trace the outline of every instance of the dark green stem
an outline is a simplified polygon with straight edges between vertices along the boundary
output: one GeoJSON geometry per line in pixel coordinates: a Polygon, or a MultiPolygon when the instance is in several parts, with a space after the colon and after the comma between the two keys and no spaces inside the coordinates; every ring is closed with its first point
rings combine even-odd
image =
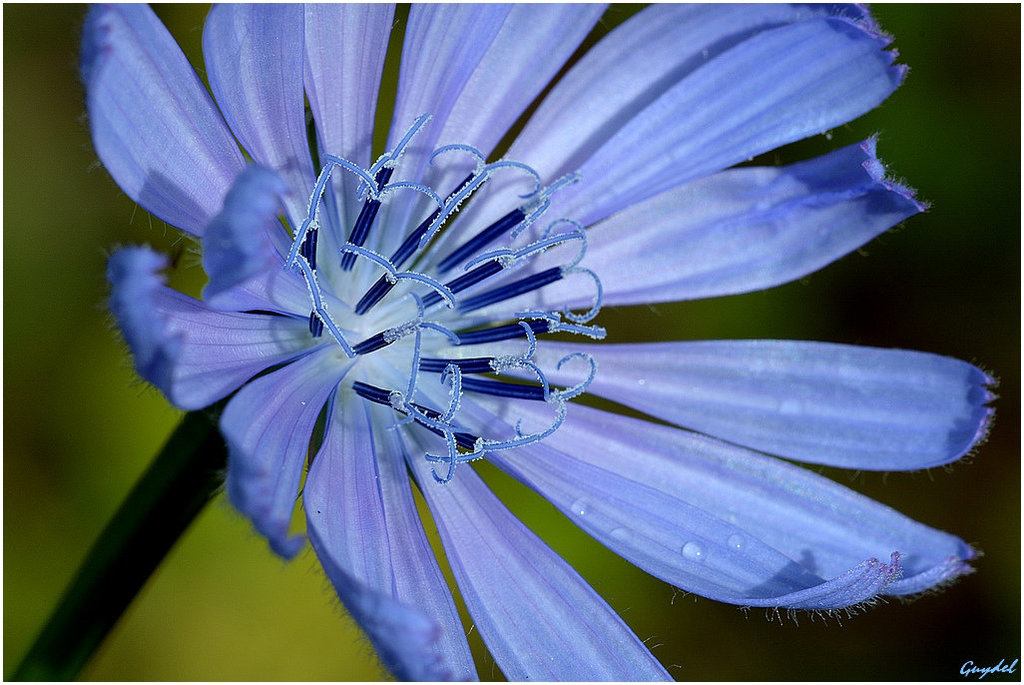
{"type": "Polygon", "coordinates": [[[94,545],[75,578],[29,652],[12,676],[13,680],[70,680],[76,677],[133,599],[184,531],[222,485],[226,459],[225,445],[216,427],[217,411],[206,410],[188,413],[168,440],[154,462],[136,485],[94,545]]]}

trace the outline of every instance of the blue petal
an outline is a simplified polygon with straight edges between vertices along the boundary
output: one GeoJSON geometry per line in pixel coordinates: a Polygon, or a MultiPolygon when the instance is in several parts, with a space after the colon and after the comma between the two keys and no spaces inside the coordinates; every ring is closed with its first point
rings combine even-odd
{"type": "MultiPolygon", "coordinates": [[[[314,4],[305,6],[305,89],[315,123],[320,152],[333,154],[365,167],[370,167],[375,110],[382,70],[392,24],[394,7],[386,4],[314,4]]],[[[338,172],[339,178],[333,179],[336,195],[339,200],[337,221],[330,224],[335,245],[339,245],[343,236],[339,229],[355,219],[358,211],[352,178],[338,172]]]]}
{"type": "MultiPolygon", "coordinates": [[[[704,298],[764,289],[806,276],[856,249],[893,226],[924,209],[904,187],[889,183],[875,154],[874,139],[810,160],[784,167],[750,167],[723,172],[638,203],[593,227],[588,233],[590,244],[585,265],[600,274],[607,304],[629,304],[704,298]]],[[[589,304],[589,289],[577,304],[589,304]]]]}
{"type": "Polygon", "coordinates": [[[198,235],[217,210],[235,175],[243,168],[243,158],[214,104],[174,40],[146,5],[93,6],[87,17],[83,35],[81,67],[94,146],[102,162],[118,184],[135,202],[161,219],[185,231],[198,235]]]}
{"type": "Polygon", "coordinates": [[[438,485],[430,474],[430,465],[420,456],[406,456],[434,516],[456,581],[476,626],[503,673],[510,681],[531,680],[611,681],[672,680],[663,668],[615,613],[576,572],[506,509],[469,467],[459,468],[450,482],[438,485]]]}
{"type": "Polygon", "coordinates": [[[415,149],[409,153],[417,158],[419,173],[411,172],[411,178],[418,178],[427,163],[427,154],[432,150],[442,128],[459,97],[490,45],[497,35],[510,9],[508,5],[413,5],[404,38],[398,94],[388,141],[388,150],[396,145],[416,119],[426,112],[434,119],[415,141],[415,149]]]}
{"type": "MultiPolygon", "coordinates": [[[[719,296],[767,288],[805,276],[852,251],[923,208],[908,189],[887,180],[871,139],[814,159],[783,167],[748,167],[725,171],[690,183],[632,206],[587,229],[588,248],[583,265],[600,276],[605,304],[635,304],[719,296]]],[[[559,304],[581,309],[590,307],[595,289],[590,279],[576,277],[504,305],[508,308],[559,304]]],[[[565,261],[564,249],[535,259],[527,268],[535,272],[565,261]]]]}
{"type": "MultiPolygon", "coordinates": [[[[413,4],[404,38],[397,96],[387,146],[388,150],[394,149],[417,119],[426,113],[432,118],[412,140],[403,158],[402,177],[418,183],[426,172],[430,153],[434,150],[443,127],[465,87],[501,28],[510,6],[496,4],[413,4]]],[[[421,217],[412,217],[416,201],[385,204],[378,221],[380,228],[372,233],[367,245],[389,254],[421,217]]],[[[452,189],[438,188],[441,195],[447,194],[452,189]]]]}
{"type": "Polygon", "coordinates": [[[216,5],[208,15],[203,34],[203,48],[210,86],[232,131],[257,163],[271,168],[285,179],[289,192],[286,200],[287,214],[294,227],[305,217],[309,191],[313,186],[314,178],[306,131],[303,85],[304,39],[304,19],[302,6],[296,5],[239,5],[216,5]]]}
{"type": "Polygon", "coordinates": [[[378,432],[384,444],[375,443],[371,408],[349,395],[349,403],[333,407],[322,446],[309,471],[303,497],[310,540],[346,608],[364,628],[385,665],[401,680],[476,680],[476,672],[458,613],[420,522],[401,451],[394,449],[394,432],[378,432]]]}
{"type": "Polygon", "coordinates": [[[172,402],[181,409],[192,410],[207,406],[229,394],[258,373],[272,366],[292,360],[310,346],[307,321],[293,318],[251,313],[226,313],[208,309],[200,302],[169,289],[163,289],[155,293],[150,305],[167,318],[170,330],[180,336],[179,354],[171,375],[169,387],[161,388],[172,402]]]}
{"type": "Polygon", "coordinates": [[[663,94],[615,134],[579,168],[585,181],[557,197],[559,208],[587,225],[647,197],[732,165],[779,146],[838,126],[872,109],[896,89],[906,70],[893,64],[894,55],[884,49],[889,39],[847,19],[829,18],[796,23],[760,33],[704,64],[663,94]]]}
{"type": "MultiPolygon", "coordinates": [[[[273,244],[288,237],[278,217],[285,185],[275,173],[260,167],[249,166],[237,179],[226,197],[221,211],[210,223],[203,237],[203,267],[210,279],[203,291],[204,300],[212,308],[224,311],[271,311],[305,319],[309,314],[310,301],[306,284],[295,269],[284,269],[284,260],[273,244]]],[[[329,293],[324,293],[325,298],[341,312],[346,308],[329,293]]]]}
{"type": "MultiPolygon", "coordinates": [[[[512,7],[453,104],[438,137],[439,146],[456,143],[470,145],[487,155],[575,51],[604,11],[605,5],[589,4],[553,5],[545,4],[517,4],[512,7]]],[[[467,155],[449,155],[439,159],[427,180],[430,186],[444,193],[452,189],[474,169],[475,161],[467,155]]],[[[397,226],[403,229],[391,235],[392,243],[384,251],[389,253],[404,236],[407,223],[429,213],[429,207],[421,201],[418,213],[397,217],[397,226]]],[[[464,40],[465,36],[452,33],[447,40],[464,40]]],[[[410,54],[410,58],[421,59],[420,55],[410,54]]]]}
{"type": "MultiPolygon", "coordinates": [[[[825,5],[790,5],[770,3],[752,5],[713,3],[709,4],[657,4],[646,8],[615,29],[581,58],[543,101],[511,148],[509,157],[527,162],[548,178],[575,171],[613,135],[668,90],[702,66],[745,41],[771,29],[836,13],[836,8],[825,5]],[[601,103],[600,107],[587,106],[587,103],[601,103]]],[[[847,15],[860,10],[849,7],[839,11],[847,15]]]]}
{"type": "Polygon", "coordinates": [[[314,425],[330,394],[351,365],[338,359],[336,348],[328,346],[247,384],[228,402],[220,421],[220,429],[228,443],[229,459],[226,483],[228,496],[236,508],[251,519],[257,530],[267,538],[275,552],[286,557],[294,555],[303,544],[302,538],[289,536],[288,530],[314,425]]]}
{"type": "MultiPolygon", "coordinates": [[[[617,553],[656,576],[682,588],[713,599],[743,605],[818,610],[842,608],[868,602],[880,594],[905,594],[935,586],[970,570],[965,562],[976,554],[959,538],[927,527],[831,481],[788,463],[696,434],[575,405],[560,429],[541,443],[490,455],[490,459],[541,493],[590,534],[617,553]]],[[[511,413],[528,421],[542,420],[543,411],[528,402],[511,413]]],[[[479,404],[505,411],[492,401],[479,404]]]]}
{"type": "MultiPolygon", "coordinates": [[[[985,435],[992,410],[984,405],[994,397],[985,389],[995,381],[974,366],[955,359],[919,352],[797,341],[742,340],[584,346],[550,342],[538,348],[537,363],[552,364],[571,351],[585,351],[593,356],[600,370],[588,391],[683,427],[766,452],[803,461],[854,469],[879,470],[906,470],[933,467],[959,459],[985,435]]],[[[570,376],[555,371],[549,379],[553,382],[575,383],[570,376]]]]}
{"type": "Polygon", "coordinates": [[[248,167],[238,178],[225,198],[222,210],[209,224],[203,238],[203,267],[210,279],[203,291],[203,298],[210,301],[222,292],[235,287],[261,272],[281,267],[282,261],[271,243],[271,237],[275,232],[283,233],[283,228],[277,218],[281,206],[280,201],[286,190],[284,182],[272,172],[260,167],[248,167]]]}
{"type": "Polygon", "coordinates": [[[151,304],[165,286],[165,280],[158,272],[168,266],[166,257],[147,248],[125,248],[112,255],[107,264],[107,278],[112,287],[109,306],[127,343],[132,351],[135,368],[139,375],[163,390],[169,389],[175,365],[179,357],[182,344],[180,332],[172,330],[165,315],[151,304]]]}
{"type": "Polygon", "coordinates": [[[202,408],[232,392],[248,379],[264,369],[293,358],[310,344],[305,322],[278,316],[225,313],[210,310],[202,303],[166,287],[157,271],[167,265],[161,255],[142,248],[130,248],[116,253],[108,264],[108,276],[112,284],[110,304],[133,354],[136,367],[141,376],[158,387],[175,406],[187,410],[202,408]]]}
{"type": "MultiPolygon", "coordinates": [[[[506,157],[528,163],[548,181],[577,170],[618,132],[658,100],[663,108],[669,102],[658,99],[707,64],[765,32],[795,22],[804,22],[837,13],[863,23],[868,31],[874,27],[858,8],[821,5],[782,5],[771,3],[748,5],[713,3],[696,5],[656,4],[641,11],[610,33],[580,59],[547,95],[509,151],[506,157]]],[[[497,219],[518,203],[512,187],[500,192],[495,181],[459,215],[469,220],[451,230],[475,231],[497,219]]],[[[677,127],[675,123],[657,132],[646,143],[659,149],[640,161],[644,173],[658,174],[667,163],[686,160],[674,151],[668,137],[677,127]]],[[[595,183],[604,174],[626,169],[622,163],[641,151],[616,148],[608,170],[597,169],[583,177],[583,184],[595,183]]],[[[688,130],[684,135],[710,155],[719,149],[716,141],[708,141],[701,130],[688,130]]],[[[697,111],[707,110],[732,90],[727,80],[710,100],[696,104],[697,111]]],[[[686,96],[685,89],[673,89],[674,99],[686,96]]],[[[737,90],[737,97],[746,98],[746,91],[737,90]]],[[[571,218],[584,218],[562,213],[571,218]]]]}
{"type": "Polygon", "coordinates": [[[472,145],[486,154],[490,152],[517,119],[566,62],[596,23],[607,6],[602,4],[516,4],[511,7],[498,32],[475,68],[448,116],[439,138],[440,144],[459,143],[472,145]]]}

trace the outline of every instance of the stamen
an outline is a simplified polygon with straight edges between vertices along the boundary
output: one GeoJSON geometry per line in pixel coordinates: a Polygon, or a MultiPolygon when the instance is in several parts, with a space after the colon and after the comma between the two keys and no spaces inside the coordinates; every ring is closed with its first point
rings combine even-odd
{"type": "Polygon", "coordinates": [[[458,303],[459,310],[467,312],[518,296],[556,282],[562,278],[563,272],[561,267],[553,267],[548,269],[466,299],[458,303]]]}
{"type": "Polygon", "coordinates": [[[421,322],[417,320],[414,320],[393,328],[390,328],[376,334],[358,343],[352,348],[355,354],[359,355],[371,353],[389,345],[417,331],[420,326],[421,322]]]}
{"type": "MultiPolygon", "coordinates": [[[[438,208],[411,233],[410,233],[391,257],[391,263],[396,269],[401,267],[404,262],[416,252],[421,240],[430,226],[441,213],[442,208],[438,208]]],[[[387,295],[396,284],[387,280],[385,276],[381,276],[368,290],[355,306],[355,313],[362,316],[387,295]]],[[[472,181],[474,175],[470,173],[449,195],[449,201],[472,181]]]]}
{"type": "MultiPolygon", "coordinates": [[[[349,238],[350,243],[359,246],[364,244],[381,205],[380,198],[380,192],[389,182],[397,162],[412,139],[426,123],[431,118],[427,113],[419,116],[392,151],[383,155],[375,162],[370,171],[375,174],[372,184],[368,185],[369,197],[364,203],[349,238]]],[[[350,271],[355,261],[355,254],[347,253],[342,256],[341,265],[343,270],[350,271]]]]}
{"type": "MultiPolygon", "coordinates": [[[[360,381],[355,381],[352,386],[356,394],[365,399],[381,405],[391,407],[404,414],[409,413],[407,410],[394,407],[391,400],[392,392],[360,381]]],[[[428,430],[440,436],[444,437],[446,430],[433,424],[444,416],[441,412],[410,402],[407,406],[419,412],[422,416],[413,415],[413,420],[428,430]]],[[[473,450],[479,438],[467,432],[461,431],[447,431],[453,434],[456,444],[464,449],[473,450]]]]}
{"type": "Polygon", "coordinates": [[[581,244],[580,249],[575,259],[571,263],[563,265],[563,269],[569,270],[576,266],[582,259],[586,252],[587,246],[587,240],[583,227],[577,222],[565,219],[561,219],[552,223],[545,232],[544,236],[536,241],[519,249],[501,248],[483,253],[465,263],[465,268],[470,268],[480,263],[491,260],[498,260],[505,264],[510,265],[572,240],[579,240],[581,244]],[[570,231],[551,236],[552,228],[562,223],[567,223],[574,227],[570,231]]]}
{"type": "Polygon", "coordinates": [[[462,262],[469,256],[492,242],[525,219],[526,215],[522,209],[516,208],[481,231],[441,261],[438,265],[437,269],[439,273],[444,273],[462,262]]]}
{"type": "Polygon", "coordinates": [[[419,371],[441,373],[450,365],[458,368],[464,373],[490,373],[494,371],[492,364],[493,358],[479,358],[453,359],[431,358],[422,358],[419,363],[419,371]]]}
{"type": "Polygon", "coordinates": [[[313,227],[308,230],[300,248],[299,254],[305,258],[312,269],[316,270],[317,237],[319,228],[313,227]]]}
{"type": "Polygon", "coordinates": [[[305,280],[312,305],[308,323],[311,337],[321,337],[327,329],[350,358],[370,354],[412,335],[415,340],[399,345],[403,360],[398,363],[409,375],[395,377],[402,389],[386,389],[359,380],[351,386],[359,398],[393,409],[396,417],[389,431],[417,425],[442,439],[441,454],[424,453],[424,458],[433,465],[433,477],[441,483],[451,480],[457,465],[481,458],[488,452],[510,449],[542,440],[559,428],[565,419],[567,401],[581,394],[593,380],[597,364],[587,355],[575,352],[558,361],[558,367],[577,357],[589,362],[589,376],[573,387],[561,389],[551,387],[543,369],[534,360],[540,333],[567,332],[601,338],[605,330],[584,324],[598,314],[603,294],[597,275],[579,266],[588,245],[583,225],[567,219],[556,219],[520,248],[512,244],[546,212],[554,193],[578,180],[578,174],[565,175],[544,188],[536,171],[522,163],[503,160],[489,164],[478,149],[457,143],[437,148],[428,160],[432,167],[442,154],[463,153],[471,156],[475,169],[443,199],[429,186],[411,181],[392,181],[399,159],[430,117],[419,116],[392,151],[384,154],[368,170],[328,153],[321,156],[325,161],[310,197],[307,216],[293,236],[284,268],[298,270],[305,280]],[[415,302],[417,314],[350,347],[327,310],[327,297],[317,280],[325,275],[317,270],[318,217],[334,168],[341,167],[360,178],[356,190],[363,203],[347,241],[340,237],[340,265],[349,272],[360,257],[383,272],[355,305],[355,313],[364,314],[386,297],[400,280],[411,280],[423,286],[404,290],[415,302]],[[432,250],[435,237],[468,198],[500,169],[515,169],[530,175],[536,183],[532,191],[520,196],[527,200],[437,261],[437,252],[421,255],[422,268],[402,270],[423,250],[432,250]],[[540,289],[578,272],[586,274],[597,284],[594,305],[584,314],[553,310],[502,312],[501,318],[511,323],[457,333],[448,327],[482,325],[484,317],[438,317],[444,324],[431,320],[434,307],[443,301],[461,315],[540,289]],[[459,412],[472,414],[473,407],[462,403],[466,391],[508,400],[542,402],[553,405],[554,415],[549,426],[528,434],[524,429],[525,417],[500,433],[502,440],[479,437],[456,425],[459,412]],[[436,205],[388,258],[366,246],[385,196],[409,189],[426,196],[436,205]],[[513,270],[547,251],[576,240],[581,247],[573,260],[521,277],[502,277],[489,289],[457,302],[456,295],[478,287],[496,275],[513,270]],[[524,355],[517,344],[490,356],[455,358],[422,355],[449,346],[482,344],[525,339],[528,344],[524,355]],[[444,284],[439,278],[460,264],[464,271],[444,284]],[[424,329],[445,337],[440,341],[423,339],[424,329]],[[412,401],[423,398],[436,409],[412,401]],[[439,374],[440,389],[433,378],[423,374],[439,374]],[[506,245],[489,247],[501,238],[506,245]],[[555,230],[566,223],[570,229],[555,230]]]}
{"type": "MultiPolygon", "coordinates": [[[[348,242],[361,247],[368,236],[381,204],[380,200],[376,198],[370,198],[365,201],[358,216],[348,242]]],[[[381,188],[388,183],[394,171],[392,167],[385,166],[378,171],[374,180],[377,188],[381,188]]],[[[350,271],[355,262],[356,254],[346,253],[342,256],[341,267],[345,271],[350,271]]]]}
{"type": "Polygon", "coordinates": [[[551,329],[551,322],[546,319],[537,319],[461,333],[456,333],[459,345],[483,344],[527,337],[523,324],[535,334],[548,333],[551,329]]]}
{"type": "Polygon", "coordinates": [[[324,326],[322,321],[317,316],[315,311],[311,311],[309,315],[309,320],[308,324],[311,335],[315,338],[321,337],[323,332],[324,326]]]}
{"type": "Polygon", "coordinates": [[[353,349],[356,355],[364,355],[376,351],[393,343],[396,339],[387,340],[383,332],[380,332],[354,345],[353,349]]]}
{"type": "Polygon", "coordinates": [[[539,401],[544,401],[546,393],[544,387],[530,384],[516,384],[486,379],[470,378],[463,378],[462,383],[463,390],[513,399],[519,399],[539,401]]]}
{"type": "MultiPolygon", "coordinates": [[[[500,263],[495,261],[483,265],[445,284],[451,293],[458,293],[496,274],[501,271],[503,267],[500,263]]],[[[423,303],[424,307],[429,307],[440,302],[441,298],[435,293],[430,293],[423,298],[423,303]]]]}
{"type": "Polygon", "coordinates": [[[355,357],[355,353],[329,314],[322,297],[322,293],[316,277],[316,273],[310,266],[305,258],[298,258],[294,267],[299,269],[304,277],[313,306],[313,313],[331,333],[348,357],[355,357]]]}
{"type": "Polygon", "coordinates": [[[552,184],[526,197],[533,197],[530,201],[513,210],[475,235],[439,263],[437,268],[440,273],[446,272],[495,240],[508,230],[513,239],[532,224],[550,205],[550,198],[555,192],[578,181],[580,177],[576,172],[559,178],[552,184]]]}

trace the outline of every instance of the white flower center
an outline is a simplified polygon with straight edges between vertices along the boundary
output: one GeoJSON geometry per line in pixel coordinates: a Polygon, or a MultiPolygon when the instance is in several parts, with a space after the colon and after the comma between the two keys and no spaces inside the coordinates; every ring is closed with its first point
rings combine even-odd
{"type": "Polygon", "coordinates": [[[590,356],[577,352],[562,359],[557,366],[577,357],[590,367],[581,382],[570,388],[553,388],[534,359],[540,333],[567,332],[603,339],[604,329],[587,324],[600,311],[601,283],[594,273],[578,266],[587,249],[584,227],[566,218],[553,221],[531,242],[525,242],[526,233],[549,208],[551,194],[579,179],[572,173],[544,187],[535,171],[522,163],[503,160],[487,164],[482,153],[467,145],[448,145],[434,151],[429,161],[456,151],[473,156],[477,168],[443,198],[433,189],[418,183],[392,180],[401,155],[429,117],[421,116],[397,145],[366,170],[340,157],[327,155],[311,195],[307,216],[296,232],[285,266],[303,274],[310,294],[310,333],[315,337],[330,335],[347,357],[367,362],[367,372],[350,386],[358,397],[394,409],[396,423],[412,424],[441,438],[446,447],[442,454],[426,453],[438,482],[450,480],[457,464],[482,457],[486,452],[512,448],[541,440],[560,426],[566,414],[566,401],[584,392],[597,370],[590,356]],[[436,238],[471,195],[501,169],[515,169],[530,176],[536,185],[525,201],[445,255],[436,254],[436,238]],[[552,425],[526,434],[518,423],[510,436],[487,437],[475,435],[460,425],[459,410],[464,393],[476,393],[516,401],[538,401],[554,405],[552,425]],[[347,241],[339,247],[338,268],[322,280],[317,255],[320,209],[333,172],[339,168],[359,179],[358,195],[365,199],[347,241]],[[398,191],[421,193],[436,206],[388,258],[365,247],[383,202],[398,191]],[[519,311],[504,303],[542,289],[576,272],[592,278],[596,289],[593,308],[585,314],[529,308],[519,311]],[[575,242],[579,248],[568,263],[541,269],[534,266],[537,256],[575,242]],[[357,259],[381,274],[364,293],[352,293],[357,259]],[[355,302],[341,326],[327,307],[326,292],[346,303],[355,302]],[[428,265],[421,271],[404,268],[411,263],[428,265]],[[362,339],[348,339],[343,331],[356,332],[362,339]],[[438,397],[438,382],[448,390],[438,397]],[[435,382],[428,387],[424,378],[432,376],[435,382]],[[485,352],[471,357],[473,348],[485,352]]]}

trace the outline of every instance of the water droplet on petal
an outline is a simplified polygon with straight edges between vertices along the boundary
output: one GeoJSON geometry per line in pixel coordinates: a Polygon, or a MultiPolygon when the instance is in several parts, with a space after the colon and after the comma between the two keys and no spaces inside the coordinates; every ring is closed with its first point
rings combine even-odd
{"type": "Polygon", "coordinates": [[[619,527],[611,531],[609,535],[613,538],[623,542],[631,543],[633,536],[629,529],[623,527],[619,527]]]}
{"type": "Polygon", "coordinates": [[[745,544],[745,540],[740,534],[734,534],[729,537],[727,542],[728,546],[731,550],[738,551],[742,549],[745,544]]]}
{"type": "Polygon", "coordinates": [[[587,512],[588,508],[588,504],[586,500],[581,498],[582,499],[578,499],[572,503],[570,511],[576,516],[583,517],[587,512]]]}
{"type": "Polygon", "coordinates": [[[682,552],[683,556],[692,561],[703,561],[705,557],[705,551],[703,546],[699,542],[689,541],[682,548],[682,552]]]}
{"type": "Polygon", "coordinates": [[[803,403],[799,400],[795,399],[785,399],[779,406],[780,413],[792,415],[802,413],[804,409],[803,403]]]}
{"type": "Polygon", "coordinates": [[[642,378],[641,378],[637,380],[638,385],[642,386],[646,385],[646,379],[642,378]]]}

